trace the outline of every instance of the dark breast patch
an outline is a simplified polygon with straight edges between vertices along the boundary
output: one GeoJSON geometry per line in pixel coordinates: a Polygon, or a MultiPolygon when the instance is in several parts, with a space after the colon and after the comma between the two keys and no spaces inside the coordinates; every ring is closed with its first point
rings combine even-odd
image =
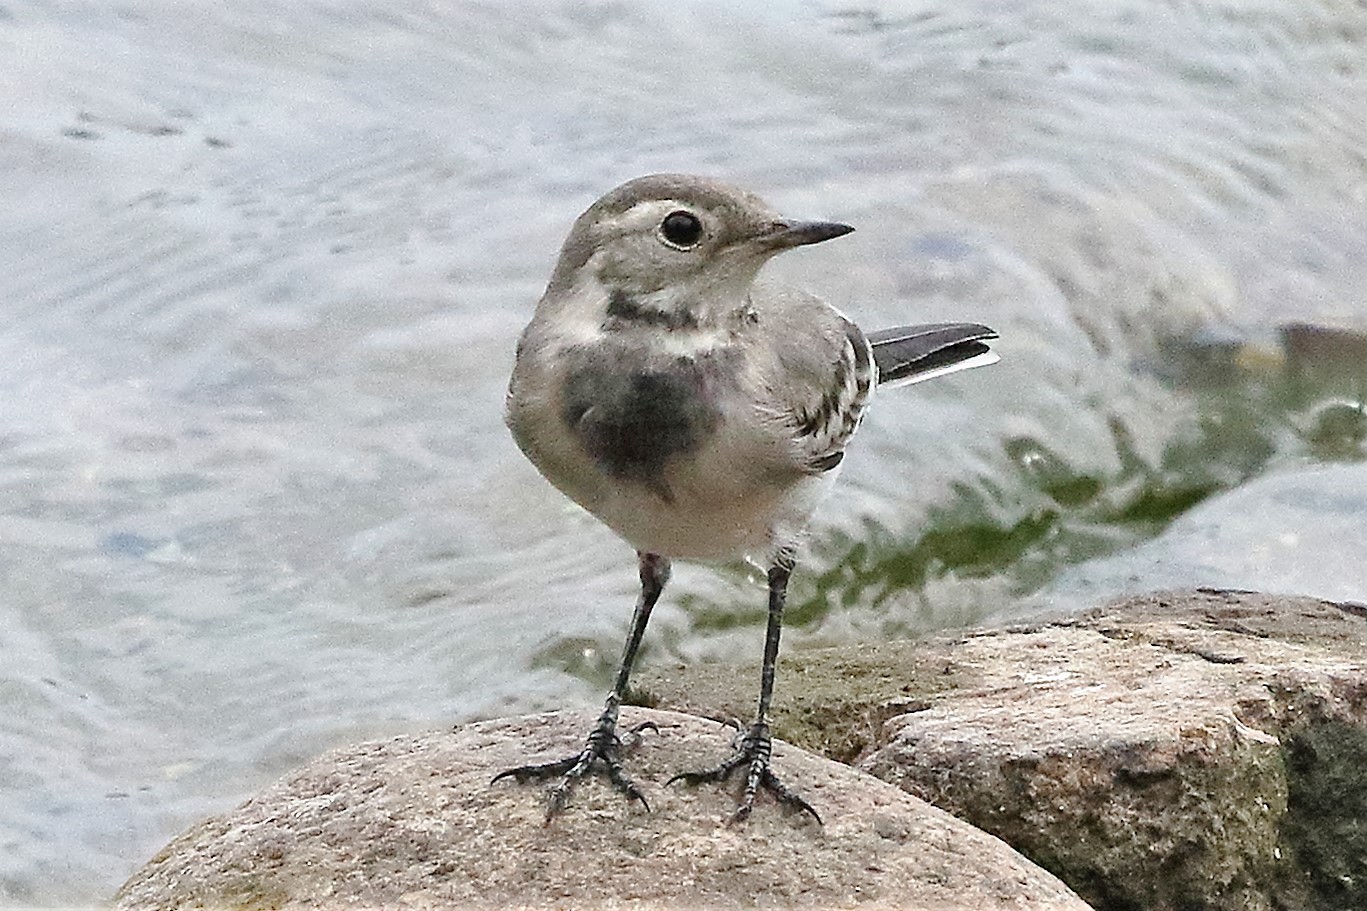
{"type": "Polygon", "coordinates": [[[649,363],[626,347],[597,346],[572,350],[562,406],[562,418],[592,459],[613,477],[634,481],[649,487],[666,500],[673,498],[663,474],[668,460],[697,449],[722,420],[715,403],[717,384],[722,382],[730,359],[725,351],[715,351],[694,357],[682,357],[658,363],[649,363]]]}

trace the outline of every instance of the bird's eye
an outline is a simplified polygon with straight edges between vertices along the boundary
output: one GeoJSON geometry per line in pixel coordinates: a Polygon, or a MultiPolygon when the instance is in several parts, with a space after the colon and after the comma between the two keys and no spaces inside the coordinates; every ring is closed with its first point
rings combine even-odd
{"type": "Polygon", "coordinates": [[[665,217],[660,226],[660,234],[663,240],[670,245],[680,249],[690,249],[700,241],[703,229],[701,221],[690,212],[679,210],[671,213],[665,217]]]}

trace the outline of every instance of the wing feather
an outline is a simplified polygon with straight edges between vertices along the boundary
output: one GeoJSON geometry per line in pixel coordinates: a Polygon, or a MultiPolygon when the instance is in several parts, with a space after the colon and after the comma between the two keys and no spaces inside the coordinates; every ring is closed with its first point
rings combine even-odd
{"type": "Polygon", "coordinates": [[[995,363],[999,358],[985,342],[997,337],[997,333],[986,326],[970,323],[939,323],[898,327],[871,333],[869,338],[878,372],[878,384],[894,386],[911,384],[973,367],[995,363]]]}

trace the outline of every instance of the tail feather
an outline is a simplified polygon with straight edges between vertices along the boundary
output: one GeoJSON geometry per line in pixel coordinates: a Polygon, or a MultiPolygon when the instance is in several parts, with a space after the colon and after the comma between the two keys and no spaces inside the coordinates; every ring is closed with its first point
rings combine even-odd
{"type": "Polygon", "coordinates": [[[996,362],[999,358],[985,342],[998,334],[986,326],[968,323],[940,323],[892,328],[867,334],[878,371],[878,385],[883,386],[905,385],[996,362]]]}

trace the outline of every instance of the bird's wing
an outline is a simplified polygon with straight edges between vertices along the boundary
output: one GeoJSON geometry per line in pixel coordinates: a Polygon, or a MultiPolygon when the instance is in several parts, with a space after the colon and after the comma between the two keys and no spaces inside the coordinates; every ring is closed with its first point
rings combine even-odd
{"type": "Polygon", "coordinates": [[[795,446],[806,469],[815,474],[831,470],[843,460],[845,448],[857,429],[864,413],[875,377],[870,344],[862,332],[853,322],[841,317],[843,340],[822,384],[808,388],[800,398],[794,400],[791,417],[795,446]]]}
{"type": "Polygon", "coordinates": [[[786,436],[793,462],[804,473],[818,474],[835,468],[843,458],[845,446],[860,424],[876,375],[871,346],[861,330],[837,311],[815,297],[793,290],[766,289],[763,294],[752,294],[759,321],[756,360],[760,365],[765,409],[775,418],[780,432],[786,436]]]}
{"type": "Polygon", "coordinates": [[[878,331],[868,336],[878,374],[877,385],[898,386],[914,383],[966,369],[995,363],[1000,358],[987,346],[986,341],[997,337],[997,333],[985,326],[969,323],[939,323],[900,327],[878,331]]]}

